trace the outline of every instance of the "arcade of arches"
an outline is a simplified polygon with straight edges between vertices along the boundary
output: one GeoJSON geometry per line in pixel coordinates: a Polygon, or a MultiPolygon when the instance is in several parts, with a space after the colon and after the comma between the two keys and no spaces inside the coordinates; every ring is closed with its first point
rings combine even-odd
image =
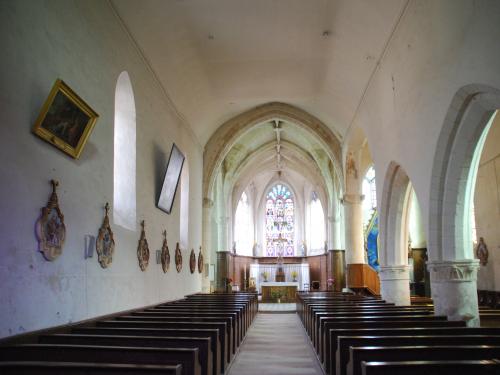
{"type": "Polygon", "coordinates": [[[261,290],[263,282],[280,278],[300,289],[376,294],[397,305],[408,305],[412,295],[432,297],[436,314],[479,326],[478,291],[500,292],[500,116],[494,116],[500,107],[500,3],[493,1],[451,0],[433,1],[407,0],[359,1],[151,1],[5,1],[0,2],[1,39],[4,51],[0,73],[2,83],[0,141],[0,207],[2,216],[0,337],[8,337],[177,299],[192,293],[231,290],[261,290]],[[79,158],[72,158],[48,136],[43,140],[31,130],[57,77],[65,81],[99,116],[79,158]],[[66,231],[61,254],[52,262],[43,257],[33,228],[50,195],[50,179],[59,180],[57,191],[66,231]],[[171,209],[157,207],[174,143],[185,158],[171,209]],[[110,202],[109,221],[116,240],[112,263],[104,270],[94,249],[106,202],[110,202]],[[149,263],[139,268],[137,245],[143,229],[149,245],[149,263]],[[199,273],[188,270],[191,249],[204,256],[199,273]],[[161,250],[166,238],[172,261],[167,272],[161,265],[161,250]],[[177,272],[174,260],[177,243],[184,266],[177,272]]]}

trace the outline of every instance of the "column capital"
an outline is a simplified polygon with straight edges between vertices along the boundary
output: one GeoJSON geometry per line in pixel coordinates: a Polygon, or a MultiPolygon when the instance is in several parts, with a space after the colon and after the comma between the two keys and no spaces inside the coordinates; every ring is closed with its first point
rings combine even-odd
{"type": "Polygon", "coordinates": [[[344,194],[344,195],[341,199],[341,203],[346,204],[344,203],[355,204],[360,204],[364,199],[364,195],[356,194],[344,194]]]}
{"type": "Polygon", "coordinates": [[[390,280],[409,280],[409,265],[395,265],[393,266],[381,266],[379,270],[379,277],[381,281],[390,280]]]}
{"type": "Polygon", "coordinates": [[[479,267],[479,259],[463,259],[465,260],[445,261],[433,261],[427,263],[427,267],[430,273],[430,278],[433,283],[450,282],[476,282],[477,278],[477,274],[479,267]]]}

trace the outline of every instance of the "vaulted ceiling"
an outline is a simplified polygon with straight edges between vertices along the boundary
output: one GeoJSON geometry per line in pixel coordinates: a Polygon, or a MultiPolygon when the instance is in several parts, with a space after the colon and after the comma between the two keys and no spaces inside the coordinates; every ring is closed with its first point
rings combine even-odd
{"type": "Polygon", "coordinates": [[[408,0],[140,0],[111,0],[112,5],[142,52],[171,100],[203,145],[221,124],[238,114],[263,103],[278,101],[294,105],[316,116],[341,138],[346,134],[374,71],[400,18],[408,0]]]}

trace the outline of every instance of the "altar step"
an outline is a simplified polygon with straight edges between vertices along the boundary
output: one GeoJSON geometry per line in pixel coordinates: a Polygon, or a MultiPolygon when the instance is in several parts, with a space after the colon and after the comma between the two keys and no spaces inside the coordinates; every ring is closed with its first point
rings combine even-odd
{"type": "Polygon", "coordinates": [[[259,303],[259,313],[294,313],[296,310],[296,304],[294,303],[259,303]]]}

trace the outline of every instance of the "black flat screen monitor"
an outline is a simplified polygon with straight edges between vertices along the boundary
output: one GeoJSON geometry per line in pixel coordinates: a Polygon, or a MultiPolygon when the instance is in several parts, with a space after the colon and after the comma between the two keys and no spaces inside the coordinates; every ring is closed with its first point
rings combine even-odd
{"type": "Polygon", "coordinates": [[[175,144],[173,144],[163,182],[157,205],[158,208],[164,211],[168,214],[170,214],[173,206],[176,192],[178,186],[185,157],[175,144]]]}

